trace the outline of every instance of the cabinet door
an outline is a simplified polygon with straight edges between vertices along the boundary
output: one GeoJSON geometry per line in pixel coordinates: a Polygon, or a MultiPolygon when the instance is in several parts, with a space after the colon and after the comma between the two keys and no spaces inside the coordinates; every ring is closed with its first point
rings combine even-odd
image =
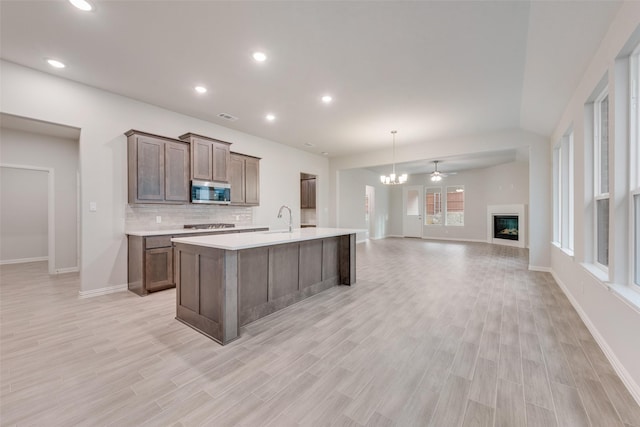
{"type": "Polygon", "coordinates": [[[153,201],[151,202],[163,201],[165,193],[165,181],[164,162],[165,156],[164,149],[165,141],[147,137],[139,136],[136,139],[136,188],[136,202],[153,201]]]}
{"type": "Polygon", "coordinates": [[[228,168],[230,160],[230,148],[229,144],[223,143],[213,142],[212,146],[213,154],[213,180],[215,181],[228,182],[229,178],[228,172],[228,168]]]}
{"type": "Polygon", "coordinates": [[[165,144],[165,200],[173,202],[188,202],[190,198],[189,189],[189,176],[190,172],[189,161],[189,148],[188,144],[167,142],[165,144]]]}
{"type": "Polygon", "coordinates": [[[313,209],[317,208],[316,207],[316,179],[309,179],[308,182],[307,203],[307,207],[313,209]]]}
{"type": "Polygon", "coordinates": [[[145,289],[148,291],[160,290],[174,285],[173,270],[173,248],[171,247],[164,248],[150,249],[145,251],[145,289]]]}
{"type": "Polygon", "coordinates": [[[191,145],[192,154],[191,159],[193,167],[192,174],[192,179],[207,181],[213,181],[213,144],[209,141],[194,138],[191,145]]]}
{"type": "Polygon", "coordinates": [[[259,205],[259,159],[247,157],[245,160],[245,203],[249,205],[259,205]]]}
{"type": "Polygon", "coordinates": [[[245,204],[245,163],[244,156],[232,154],[230,155],[229,170],[229,182],[231,186],[231,204],[245,204]]]}

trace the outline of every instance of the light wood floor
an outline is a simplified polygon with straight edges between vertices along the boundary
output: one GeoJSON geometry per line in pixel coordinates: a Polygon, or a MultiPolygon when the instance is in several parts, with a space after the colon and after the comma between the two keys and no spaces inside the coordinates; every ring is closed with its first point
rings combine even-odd
{"type": "Polygon", "coordinates": [[[503,426],[640,426],[640,410],[549,273],[528,272],[526,250],[482,244],[460,244],[395,238],[358,245],[358,283],[352,287],[336,287],[241,329],[241,338],[224,348],[175,320],[175,290],[164,291],[142,298],[128,292],[78,300],[78,275],[48,276],[43,262],[1,268],[1,425],[228,426],[362,425],[503,426]]]}

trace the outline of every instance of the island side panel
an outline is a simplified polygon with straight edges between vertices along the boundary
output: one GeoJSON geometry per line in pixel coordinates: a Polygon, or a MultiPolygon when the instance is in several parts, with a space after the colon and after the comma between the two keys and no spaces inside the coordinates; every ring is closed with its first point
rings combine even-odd
{"type": "Polygon", "coordinates": [[[347,285],[355,284],[356,280],[356,235],[353,234],[340,236],[339,251],[338,250],[340,275],[340,284],[347,285]]]}
{"type": "Polygon", "coordinates": [[[265,315],[263,307],[269,302],[268,288],[269,266],[269,247],[260,247],[258,248],[247,249],[238,251],[238,279],[239,309],[240,313],[239,318],[240,326],[244,325],[265,315]]]}
{"type": "Polygon", "coordinates": [[[181,244],[177,243],[175,248],[176,310],[176,319],[177,319],[219,342],[224,343],[223,325],[224,319],[221,315],[223,311],[223,293],[222,286],[224,279],[224,250],[181,244]]]}
{"type": "Polygon", "coordinates": [[[224,318],[222,326],[223,340],[223,345],[239,337],[239,304],[238,281],[238,251],[224,251],[224,281],[216,288],[221,291],[221,296],[224,302],[222,305],[222,314],[224,318]]]}
{"type": "Polygon", "coordinates": [[[310,240],[312,241],[300,242],[299,269],[299,287],[301,291],[312,285],[322,281],[322,256],[323,240],[310,240]]]}
{"type": "Polygon", "coordinates": [[[339,237],[333,237],[331,238],[322,239],[323,246],[322,261],[322,280],[324,281],[339,277],[339,237]]]}

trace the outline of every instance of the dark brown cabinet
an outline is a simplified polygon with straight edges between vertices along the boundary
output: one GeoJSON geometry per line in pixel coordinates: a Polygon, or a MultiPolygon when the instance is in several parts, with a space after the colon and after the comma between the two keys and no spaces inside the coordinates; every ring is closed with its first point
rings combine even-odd
{"type": "Polygon", "coordinates": [[[221,231],[197,233],[147,236],[128,235],[128,289],[138,295],[143,296],[149,293],[175,287],[174,270],[174,249],[171,241],[172,237],[182,237],[203,236],[209,235],[259,231],[267,231],[267,227],[258,227],[254,228],[237,230],[232,228],[221,231]]]}
{"type": "Polygon", "coordinates": [[[229,182],[231,186],[231,204],[236,205],[245,205],[252,206],[259,205],[259,163],[260,159],[258,158],[237,153],[231,153],[229,167],[229,182]]]}
{"type": "Polygon", "coordinates": [[[146,295],[151,292],[167,289],[175,286],[173,270],[173,250],[171,241],[172,235],[143,237],[142,236],[128,236],[128,289],[139,295],[146,295]]]}
{"type": "Polygon", "coordinates": [[[188,203],[190,198],[189,191],[189,175],[190,171],[189,150],[189,145],[181,141],[133,130],[126,132],[128,139],[128,203],[188,203]]]}
{"type": "Polygon", "coordinates": [[[301,179],[301,209],[316,209],[316,181],[315,177],[310,179],[301,179]]]}
{"type": "Polygon", "coordinates": [[[191,133],[187,133],[179,137],[181,140],[189,142],[191,146],[191,179],[207,181],[229,182],[230,143],[191,133]]]}

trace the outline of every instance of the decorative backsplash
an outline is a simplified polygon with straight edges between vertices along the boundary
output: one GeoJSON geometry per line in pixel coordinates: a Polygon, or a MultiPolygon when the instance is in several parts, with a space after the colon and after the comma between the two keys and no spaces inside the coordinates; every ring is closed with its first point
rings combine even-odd
{"type": "Polygon", "coordinates": [[[125,209],[125,231],[146,231],[181,228],[186,224],[215,223],[232,223],[240,226],[253,224],[252,207],[241,207],[206,205],[194,205],[140,204],[132,205],[126,204],[125,209]],[[161,216],[161,224],[156,222],[156,216],[161,216]]]}

